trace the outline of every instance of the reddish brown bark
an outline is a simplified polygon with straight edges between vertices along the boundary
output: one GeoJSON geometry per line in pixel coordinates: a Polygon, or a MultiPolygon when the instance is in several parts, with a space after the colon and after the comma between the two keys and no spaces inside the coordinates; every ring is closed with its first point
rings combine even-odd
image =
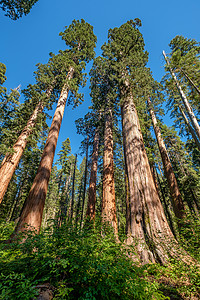
{"type": "Polygon", "coordinates": [[[123,102],[121,107],[122,115],[122,128],[124,148],[124,153],[126,158],[130,199],[131,221],[131,228],[132,240],[129,238],[128,242],[134,242],[141,261],[146,262],[158,260],[164,262],[168,256],[167,255],[166,251],[170,251],[172,244],[176,243],[172,233],[169,227],[165,216],[164,211],[157,192],[154,183],[145,149],[142,135],[133,96],[130,88],[128,79],[125,79],[124,84],[121,88],[121,97],[123,102]]]}
{"type": "Polygon", "coordinates": [[[17,166],[22,156],[24,150],[27,144],[28,137],[29,137],[36,123],[37,118],[39,113],[43,111],[43,107],[42,103],[39,103],[36,107],[33,113],[28,121],[26,126],[23,130],[13,147],[14,154],[7,154],[4,158],[1,165],[0,170],[0,204],[2,201],[5,193],[11,180],[17,166]]]}
{"type": "Polygon", "coordinates": [[[106,109],[105,116],[104,142],[103,168],[103,187],[102,210],[102,218],[103,222],[105,222],[109,224],[113,227],[115,235],[117,235],[118,231],[117,223],[116,210],[115,192],[114,181],[114,173],[113,150],[113,144],[112,121],[112,113],[111,109],[106,109]]]}
{"type": "MultiPolygon", "coordinates": [[[[38,170],[32,186],[30,191],[28,197],[25,202],[21,213],[19,221],[15,229],[15,234],[21,231],[24,231],[27,223],[28,229],[34,228],[38,234],[40,229],[47,190],[54,156],[58,137],[61,124],[68,95],[69,89],[67,83],[63,86],[57,106],[49,132],[45,146],[43,152],[38,170]]],[[[68,73],[67,78],[69,80],[73,77],[74,69],[71,67],[68,73]]]]}
{"type": "Polygon", "coordinates": [[[158,184],[157,179],[155,168],[153,163],[150,163],[151,175],[152,173],[154,183],[155,185],[156,190],[159,196],[159,188],[158,184]]]}
{"type": "Polygon", "coordinates": [[[92,161],[90,177],[89,189],[88,198],[88,202],[87,206],[86,217],[88,217],[90,221],[94,221],[95,217],[95,213],[96,197],[96,188],[97,172],[98,158],[99,140],[99,130],[100,129],[96,128],[95,133],[93,145],[92,161]]]}
{"type": "Polygon", "coordinates": [[[172,202],[173,208],[175,215],[178,219],[183,219],[185,214],[184,212],[185,212],[184,206],[175,175],[166,149],[164,142],[162,138],[160,130],[158,126],[156,117],[152,108],[150,98],[147,99],[148,107],[151,116],[154,129],[157,141],[163,164],[164,170],[168,183],[168,184],[172,198],[172,202]]]}

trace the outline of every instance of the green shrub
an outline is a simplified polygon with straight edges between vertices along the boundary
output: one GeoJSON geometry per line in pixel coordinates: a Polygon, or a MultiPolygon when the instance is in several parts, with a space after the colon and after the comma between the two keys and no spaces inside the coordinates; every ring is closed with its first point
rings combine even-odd
{"type": "MultiPolygon", "coordinates": [[[[25,242],[20,244],[16,242],[9,245],[1,246],[1,251],[2,257],[0,263],[0,268],[2,275],[0,282],[0,292],[3,298],[1,299],[31,299],[37,291],[34,287],[38,284],[49,283],[55,288],[54,299],[78,299],[82,300],[91,299],[107,299],[111,300],[122,299],[133,299],[137,300],[144,299],[166,299],[159,290],[157,283],[149,281],[145,267],[141,267],[135,264],[127,255],[128,249],[123,247],[121,243],[116,243],[114,236],[108,233],[102,238],[101,231],[97,229],[94,231],[86,229],[79,231],[70,226],[64,225],[59,228],[56,226],[51,226],[39,235],[29,234],[25,242]]],[[[130,247],[129,251],[134,251],[130,247]]]]}

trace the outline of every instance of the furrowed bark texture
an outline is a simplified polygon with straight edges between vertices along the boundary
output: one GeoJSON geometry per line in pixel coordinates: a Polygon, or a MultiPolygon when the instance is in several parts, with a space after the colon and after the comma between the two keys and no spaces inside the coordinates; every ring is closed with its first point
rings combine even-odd
{"type": "Polygon", "coordinates": [[[88,201],[86,215],[89,219],[89,221],[94,221],[95,217],[95,213],[96,195],[96,188],[97,172],[98,158],[99,140],[99,130],[100,129],[96,128],[95,133],[93,145],[92,163],[91,168],[90,179],[89,188],[88,201]]]}
{"type": "Polygon", "coordinates": [[[157,260],[164,263],[168,256],[167,255],[166,250],[170,251],[171,242],[176,242],[168,225],[163,208],[156,190],[150,168],[144,145],[144,144],[133,96],[130,88],[128,79],[126,79],[121,89],[121,94],[123,101],[121,108],[122,118],[122,128],[124,148],[124,154],[126,158],[130,197],[131,223],[131,227],[132,241],[135,245],[141,261],[145,263],[151,261],[153,262],[157,260]]]}
{"type": "Polygon", "coordinates": [[[175,175],[168,155],[166,147],[161,135],[160,129],[159,129],[156,117],[152,108],[150,98],[147,99],[148,107],[151,116],[154,129],[158,145],[162,160],[165,174],[167,179],[168,184],[172,198],[172,202],[173,208],[175,215],[178,219],[183,219],[185,215],[185,211],[184,206],[175,175]]]}
{"type": "Polygon", "coordinates": [[[38,115],[43,109],[43,105],[40,101],[36,107],[33,113],[29,119],[26,126],[23,130],[13,147],[14,153],[12,154],[7,154],[4,158],[1,165],[0,170],[0,204],[2,201],[5,193],[11,180],[16,168],[18,165],[24,151],[25,147],[26,147],[28,138],[32,132],[37,120],[38,115]]]}
{"type": "Polygon", "coordinates": [[[152,174],[155,186],[156,190],[159,196],[159,188],[158,184],[157,179],[155,168],[153,163],[150,163],[151,174],[152,174]]]}
{"type": "Polygon", "coordinates": [[[188,101],[186,96],[181,87],[179,84],[178,80],[175,74],[170,67],[170,65],[166,55],[164,51],[163,50],[163,54],[169,68],[171,74],[176,84],[176,86],[180,95],[181,98],[187,111],[193,126],[200,141],[200,127],[192,109],[188,101]]]}
{"type": "MultiPolygon", "coordinates": [[[[69,89],[67,83],[63,86],[57,106],[49,132],[45,146],[43,152],[38,170],[32,186],[30,191],[28,197],[25,202],[21,213],[20,218],[15,230],[14,234],[25,230],[26,225],[27,223],[28,228],[34,228],[38,234],[40,229],[47,190],[54,156],[58,137],[61,124],[68,95],[69,89]]],[[[68,73],[67,78],[69,80],[73,77],[74,69],[71,67],[68,73]]]]}
{"type": "Polygon", "coordinates": [[[106,109],[105,116],[104,142],[103,168],[103,187],[102,210],[102,221],[108,223],[113,227],[115,235],[119,234],[118,233],[117,221],[116,212],[115,191],[114,180],[114,173],[113,150],[113,144],[112,121],[112,113],[111,109],[106,109]]]}

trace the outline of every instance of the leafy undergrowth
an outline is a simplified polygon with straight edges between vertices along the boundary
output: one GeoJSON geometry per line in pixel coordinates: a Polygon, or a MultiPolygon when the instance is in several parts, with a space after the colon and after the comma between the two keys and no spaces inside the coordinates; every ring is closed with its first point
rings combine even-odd
{"type": "MultiPolygon", "coordinates": [[[[16,241],[9,245],[1,243],[0,248],[0,270],[1,274],[0,283],[0,299],[6,300],[23,299],[23,300],[36,299],[38,294],[38,290],[36,286],[46,284],[53,287],[54,299],[76,299],[84,300],[107,299],[111,300],[120,299],[124,300],[129,299],[133,299],[137,300],[144,299],[195,299],[199,287],[198,278],[199,274],[194,266],[190,268],[178,262],[173,262],[168,266],[162,267],[158,265],[139,266],[127,257],[127,248],[123,251],[120,243],[116,243],[112,233],[102,237],[99,230],[92,231],[87,229],[79,231],[68,225],[64,225],[60,227],[51,226],[39,235],[29,234],[25,242],[20,244],[16,241]]],[[[2,224],[2,235],[0,239],[4,239],[8,238],[13,229],[11,225],[2,224]]]]}

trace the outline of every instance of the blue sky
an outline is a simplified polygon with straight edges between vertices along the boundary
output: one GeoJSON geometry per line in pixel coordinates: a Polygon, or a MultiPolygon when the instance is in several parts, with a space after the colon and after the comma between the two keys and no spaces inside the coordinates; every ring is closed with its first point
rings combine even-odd
{"type": "MultiPolygon", "coordinates": [[[[119,26],[128,20],[138,18],[142,19],[142,26],[141,31],[144,37],[146,49],[149,53],[149,65],[156,80],[160,80],[164,71],[163,65],[162,50],[169,51],[168,45],[172,38],[178,35],[182,35],[188,38],[193,38],[200,42],[200,20],[199,16],[200,8],[200,0],[194,0],[189,1],[183,0],[168,0],[170,1],[146,0],[137,1],[131,0],[104,0],[98,1],[84,0],[39,0],[32,9],[30,14],[16,21],[12,21],[0,11],[0,19],[1,42],[0,53],[0,61],[6,65],[7,69],[6,75],[7,79],[5,85],[8,89],[16,87],[20,85],[23,90],[29,83],[34,83],[34,78],[33,73],[36,69],[35,65],[38,63],[47,63],[49,52],[57,53],[59,49],[64,49],[65,45],[59,36],[59,32],[64,30],[64,27],[69,25],[73,19],[84,19],[94,27],[94,31],[97,36],[98,41],[96,51],[97,56],[101,54],[101,45],[107,41],[108,29],[119,26]]],[[[58,142],[57,153],[61,146],[62,141],[69,137],[71,141],[72,149],[73,153],[77,152],[80,145],[81,137],[76,134],[74,122],[77,118],[84,116],[90,103],[89,90],[89,81],[85,91],[85,102],[80,106],[74,110],[67,106],[66,109],[58,142]]]]}

